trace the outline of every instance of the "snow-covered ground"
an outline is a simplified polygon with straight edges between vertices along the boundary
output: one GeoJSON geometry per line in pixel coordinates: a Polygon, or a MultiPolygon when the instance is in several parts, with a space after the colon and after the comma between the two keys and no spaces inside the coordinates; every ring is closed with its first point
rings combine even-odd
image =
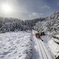
{"type": "MultiPolygon", "coordinates": [[[[54,38],[49,35],[47,35],[41,36],[41,39],[43,39],[43,42],[39,39],[36,38],[34,32],[33,30],[33,35],[32,36],[33,44],[32,42],[33,46],[33,55],[32,59],[43,59],[44,56],[44,59],[46,59],[48,55],[49,59],[55,59],[58,55],[59,57],[59,45],[53,41],[59,42],[59,40],[58,40],[54,38]],[[47,54],[47,56],[44,55],[47,54]],[[44,52],[45,49],[45,54],[44,52]],[[43,53],[43,58],[42,56],[43,53]],[[42,52],[41,53],[41,51],[42,51],[42,52]]],[[[55,35],[58,37],[59,37],[59,35],[55,35]]]]}
{"type": "Polygon", "coordinates": [[[9,32],[11,33],[8,32],[3,34],[2,32],[0,35],[0,59],[30,59],[32,56],[32,41],[30,39],[30,33],[25,32],[23,31],[24,32],[21,31],[19,32],[9,32]]]}
{"type": "MultiPolygon", "coordinates": [[[[47,44],[55,56],[58,57],[59,55],[59,44],[55,43],[58,42],[59,42],[59,39],[54,38],[52,37],[48,42],[48,44],[47,44]]],[[[55,36],[58,37],[59,37],[59,33],[58,35],[55,36]]]]}
{"type": "MultiPolygon", "coordinates": [[[[44,42],[47,46],[53,55],[54,54],[57,58],[59,55],[59,44],[55,43],[58,42],[59,42],[59,40],[54,38],[47,35],[41,37],[44,41],[44,42]],[[54,42],[55,41],[57,42],[54,42]]],[[[58,35],[54,35],[57,37],[59,37],[59,33],[58,35]]]]}
{"type": "Polygon", "coordinates": [[[46,35],[45,36],[41,36],[41,40],[40,38],[36,38],[34,33],[36,32],[32,31],[32,36],[33,44],[32,42],[33,48],[33,55],[32,59],[55,59],[55,57],[51,50],[49,48],[47,44],[50,39],[51,38],[46,35]],[[41,41],[42,38],[43,41],[41,41]]]}
{"type": "Polygon", "coordinates": [[[48,45],[55,56],[58,57],[59,55],[59,45],[57,44],[51,39],[48,43],[48,45]]]}
{"type": "Polygon", "coordinates": [[[35,37],[32,38],[33,42],[32,44],[33,46],[33,54],[32,59],[55,59],[55,57],[51,51],[50,50],[48,46],[47,47],[47,42],[49,41],[47,41],[45,36],[40,37],[45,41],[41,41],[41,39],[39,37],[38,39],[33,35],[35,37]]]}
{"type": "Polygon", "coordinates": [[[32,41],[32,49],[33,47],[32,51],[33,49],[33,54],[32,59],[40,59],[39,50],[36,39],[32,38],[33,43],[32,41]]]}
{"type": "MultiPolygon", "coordinates": [[[[45,36],[41,36],[42,39],[43,39],[43,42],[40,39],[38,39],[35,37],[34,30],[31,35],[31,33],[28,33],[24,31],[19,31],[19,32],[7,32],[7,33],[0,33],[0,59],[42,59],[42,58],[47,59],[46,55],[49,57],[51,55],[53,58],[52,59],[54,59],[55,54],[56,56],[57,57],[59,55],[59,45],[54,42],[54,40],[57,40],[50,37],[48,35],[45,35],[45,36]],[[31,40],[31,39],[33,39],[31,40]],[[45,54],[47,54],[45,55],[45,54]],[[42,54],[43,54],[43,55],[42,54]],[[43,56],[43,57],[42,56],[43,56]],[[45,56],[45,57],[44,56],[45,56]]],[[[58,36],[58,35],[57,35],[58,36]]],[[[50,58],[51,59],[51,58],[50,58]]]]}

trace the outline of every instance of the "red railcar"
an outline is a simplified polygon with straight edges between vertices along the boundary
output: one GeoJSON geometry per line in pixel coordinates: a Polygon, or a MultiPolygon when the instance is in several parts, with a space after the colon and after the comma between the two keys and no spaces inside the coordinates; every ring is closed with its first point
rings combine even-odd
{"type": "Polygon", "coordinates": [[[39,33],[35,33],[35,36],[38,38],[40,38],[40,34],[39,33]]]}

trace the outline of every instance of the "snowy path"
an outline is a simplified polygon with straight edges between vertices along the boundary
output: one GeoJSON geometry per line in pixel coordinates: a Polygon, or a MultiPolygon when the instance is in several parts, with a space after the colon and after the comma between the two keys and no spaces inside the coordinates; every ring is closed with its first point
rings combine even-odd
{"type": "Polygon", "coordinates": [[[33,49],[33,55],[32,59],[55,59],[54,55],[52,55],[50,51],[48,49],[45,43],[43,42],[39,39],[37,39],[34,35],[32,39],[33,41],[33,46],[34,46],[33,49]],[[34,45],[34,44],[35,44],[36,45],[34,45]]]}
{"type": "Polygon", "coordinates": [[[33,50],[33,55],[32,59],[39,59],[40,58],[39,54],[38,50],[39,52],[36,41],[33,37],[32,41],[33,40],[32,44],[33,50]]]}

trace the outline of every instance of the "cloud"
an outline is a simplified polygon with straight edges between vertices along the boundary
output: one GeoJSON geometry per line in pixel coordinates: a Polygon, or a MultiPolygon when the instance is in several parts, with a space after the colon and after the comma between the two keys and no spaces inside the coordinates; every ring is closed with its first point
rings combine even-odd
{"type": "Polygon", "coordinates": [[[34,12],[28,16],[31,18],[32,18],[32,19],[41,17],[41,16],[44,14],[40,13],[41,14],[34,12]]]}
{"type": "Polygon", "coordinates": [[[45,5],[40,8],[46,9],[44,8],[50,9],[50,7],[46,5],[45,5]]]}
{"type": "Polygon", "coordinates": [[[58,0],[57,5],[58,7],[59,5],[59,0],[58,0]]]}
{"type": "Polygon", "coordinates": [[[59,6],[59,3],[57,3],[57,6],[59,6]]]}

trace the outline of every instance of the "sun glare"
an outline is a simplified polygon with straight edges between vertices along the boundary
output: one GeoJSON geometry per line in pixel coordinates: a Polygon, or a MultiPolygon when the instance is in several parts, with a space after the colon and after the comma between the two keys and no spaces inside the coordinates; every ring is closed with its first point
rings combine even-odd
{"type": "Polygon", "coordinates": [[[11,7],[9,5],[5,4],[3,4],[2,7],[3,11],[8,13],[11,12],[11,7]]]}

